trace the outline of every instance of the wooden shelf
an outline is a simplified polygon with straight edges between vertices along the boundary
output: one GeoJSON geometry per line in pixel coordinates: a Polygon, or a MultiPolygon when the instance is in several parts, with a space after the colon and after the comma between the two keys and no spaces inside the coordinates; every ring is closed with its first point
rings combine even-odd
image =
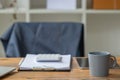
{"type": "Polygon", "coordinates": [[[86,13],[93,14],[120,14],[120,10],[86,10],[86,13]]]}
{"type": "Polygon", "coordinates": [[[82,9],[70,10],[55,10],[43,9],[32,9],[31,8],[30,13],[39,14],[47,13],[47,14],[51,13],[60,14],[60,13],[67,14],[65,13],[70,14],[80,14],[84,11],[82,9]]]}
{"type": "Polygon", "coordinates": [[[20,8],[22,9],[18,9],[9,8],[5,9],[0,9],[0,15],[2,13],[6,14],[15,13],[25,13],[26,11],[27,10],[20,8]]]}

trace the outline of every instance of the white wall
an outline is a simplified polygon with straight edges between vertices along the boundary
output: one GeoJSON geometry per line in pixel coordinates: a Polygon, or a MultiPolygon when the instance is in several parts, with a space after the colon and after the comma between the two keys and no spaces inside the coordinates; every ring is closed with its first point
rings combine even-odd
{"type": "Polygon", "coordinates": [[[89,13],[87,20],[88,24],[87,22],[87,44],[86,42],[87,46],[86,45],[87,49],[87,53],[89,53],[91,51],[107,51],[112,52],[110,53],[116,56],[120,56],[120,18],[119,14],[94,14],[90,15],[89,13]]]}

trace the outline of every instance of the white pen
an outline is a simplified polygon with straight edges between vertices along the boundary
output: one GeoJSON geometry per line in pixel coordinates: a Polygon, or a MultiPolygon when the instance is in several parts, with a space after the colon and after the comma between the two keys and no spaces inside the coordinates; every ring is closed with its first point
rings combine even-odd
{"type": "Polygon", "coordinates": [[[19,63],[18,65],[20,66],[24,59],[25,58],[22,58],[19,63]]]}

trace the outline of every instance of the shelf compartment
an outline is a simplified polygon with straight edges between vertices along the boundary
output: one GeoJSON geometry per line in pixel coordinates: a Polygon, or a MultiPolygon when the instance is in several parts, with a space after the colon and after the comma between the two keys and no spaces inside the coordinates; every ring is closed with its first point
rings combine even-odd
{"type": "Polygon", "coordinates": [[[100,10],[120,10],[120,0],[87,0],[86,7],[87,5],[87,9],[100,10]]]}
{"type": "Polygon", "coordinates": [[[93,9],[97,9],[95,10],[99,9],[103,9],[104,11],[104,9],[109,10],[115,9],[115,0],[93,0],[93,9]]]}
{"type": "Polygon", "coordinates": [[[22,9],[27,10],[29,6],[29,4],[28,0],[16,0],[17,3],[15,5],[14,0],[1,0],[1,3],[3,7],[2,9],[6,9],[4,10],[11,8],[22,9]],[[11,5],[14,5],[12,8],[11,5]]]}
{"type": "Polygon", "coordinates": [[[71,9],[69,10],[73,9],[73,10],[77,8],[77,0],[46,0],[47,2],[46,1],[47,5],[47,9],[51,9],[56,10],[57,9],[62,10],[60,9],[67,10],[71,9]]]}
{"type": "MultiPolygon", "coordinates": [[[[47,9],[47,0],[30,0],[30,9],[47,9]]],[[[77,8],[75,9],[81,9],[82,8],[81,5],[81,0],[77,0],[77,5],[76,6],[77,8]]],[[[50,10],[51,10],[51,9],[50,8],[50,10]]]]}
{"type": "Polygon", "coordinates": [[[32,21],[30,22],[81,22],[82,20],[82,15],[78,14],[39,14],[41,15],[37,14],[33,14],[29,15],[31,16],[30,20],[32,21]]]}
{"type": "Polygon", "coordinates": [[[0,34],[1,36],[3,32],[4,33],[10,26],[13,26],[11,25],[15,22],[25,22],[26,21],[25,16],[27,15],[23,14],[17,14],[17,18],[16,21],[13,17],[13,14],[0,14],[0,27],[1,25],[0,30],[0,34]]]}

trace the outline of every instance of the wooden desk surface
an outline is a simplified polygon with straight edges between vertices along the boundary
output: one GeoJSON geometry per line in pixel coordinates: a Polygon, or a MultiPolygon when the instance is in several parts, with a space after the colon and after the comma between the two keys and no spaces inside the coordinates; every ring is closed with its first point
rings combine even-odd
{"type": "MultiPolygon", "coordinates": [[[[17,70],[12,73],[8,74],[10,75],[5,76],[2,78],[0,78],[0,80],[120,80],[120,69],[110,69],[110,73],[109,76],[105,77],[94,77],[90,75],[89,74],[89,70],[82,70],[80,69],[78,64],[75,58],[73,58],[73,60],[72,65],[73,63],[72,70],[69,72],[61,72],[55,71],[57,72],[53,71],[50,72],[46,71],[19,71],[17,70]]],[[[22,58],[0,58],[0,66],[9,66],[18,67],[18,64],[21,59],[22,58]]],[[[120,62],[120,57],[118,59],[117,57],[119,64],[120,62]]]]}

